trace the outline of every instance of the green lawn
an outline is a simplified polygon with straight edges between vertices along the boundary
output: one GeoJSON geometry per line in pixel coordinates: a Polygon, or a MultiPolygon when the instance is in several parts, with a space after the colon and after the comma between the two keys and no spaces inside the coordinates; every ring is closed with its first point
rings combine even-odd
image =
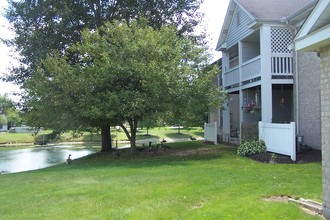
{"type": "Polygon", "coordinates": [[[10,144],[19,143],[33,143],[34,141],[34,137],[30,134],[16,133],[18,134],[14,133],[1,132],[0,135],[0,144],[5,143],[12,143],[10,144]]]}
{"type": "MultiPolygon", "coordinates": [[[[191,136],[198,138],[202,138],[204,136],[204,132],[202,128],[187,128],[181,129],[181,133],[179,134],[177,128],[163,127],[156,128],[150,129],[147,136],[147,129],[139,129],[137,133],[137,140],[143,140],[152,138],[161,140],[162,138],[169,139],[181,139],[188,138],[191,136]]],[[[11,143],[11,144],[16,143],[16,144],[23,143],[35,143],[35,138],[32,134],[28,134],[12,133],[2,132],[0,135],[0,144],[11,143]]],[[[60,136],[59,142],[75,142],[79,141],[88,142],[101,142],[101,134],[91,134],[86,132],[82,135],[75,137],[72,132],[66,132],[60,136]]],[[[117,132],[113,129],[111,133],[113,141],[122,141],[127,140],[126,134],[122,131],[117,132]]],[[[37,135],[36,139],[40,141],[43,140],[43,136],[52,132],[48,130],[46,130],[37,135]]]]}
{"type": "Polygon", "coordinates": [[[71,167],[64,164],[42,170],[12,174],[0,175],[0,213],[1,219],[291,219],[318,219],[317,217],[307,214],[294,203],[274,202],[264,201],[264,197],[276,195],[286,195],[321,201],[322,192],[321,177],[321,163],[297,164],[264,164],[237,156],[235,148],[221,145],[205,145],[200,141],[168,144],[172,147],[165,152],[159,152],[152,154],[145,152],[140,152],[133,156],[128,151],[123,153],[119,158],[115,158],[110,154],[97,154],[73,161],[71,167]]]}

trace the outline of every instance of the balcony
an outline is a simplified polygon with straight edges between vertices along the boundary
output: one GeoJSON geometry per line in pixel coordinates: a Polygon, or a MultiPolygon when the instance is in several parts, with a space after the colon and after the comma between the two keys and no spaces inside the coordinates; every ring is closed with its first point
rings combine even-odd
{"type": "Polygon", "coordinates": [[[223,85],[226,90],[231,89],[232,89],[239,86],[239,69],[240,68],[237,67],[233,68],[223,74],[223,85]]]}
{"type": "Polygon", "coordinates": [[[241,65],[242,76],[241,80],[242,82],[259,77],[261,74],[261,65],[260,56],[258,56],[254,58],[250,60],[241,65]]]}
{"type": "Polygon", "coordinates": [[[241,65],[241,69],[242,75],[241,80],[240,77],[239,66],[235,66],[237,67],[231,69],[223,74],[223,83],[224,87],[226,90],[233,89],[237,87],[241,84],[247,81],[257,79],[255,78],[260,77],[261,73],[261,65],[260,56],[257,56],[248,61],[241,65]]]}

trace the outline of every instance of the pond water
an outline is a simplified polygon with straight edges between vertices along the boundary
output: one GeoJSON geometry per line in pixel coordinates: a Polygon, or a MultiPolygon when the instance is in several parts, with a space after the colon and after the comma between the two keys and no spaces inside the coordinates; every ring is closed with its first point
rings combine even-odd
{"type": "Polygon", "coordinates": [[[91,154],[100,150],[100,147],[95,147],[84,145],[56,145],[52,146],[37,146],[22,148],[15,147],[9,148],[0,149],[0,174],[8,173],[12,173],[25,171],[39,169],[51,166],[65,162],[69,154],[72,154],[71,159],[75,159],[91,154]]]}

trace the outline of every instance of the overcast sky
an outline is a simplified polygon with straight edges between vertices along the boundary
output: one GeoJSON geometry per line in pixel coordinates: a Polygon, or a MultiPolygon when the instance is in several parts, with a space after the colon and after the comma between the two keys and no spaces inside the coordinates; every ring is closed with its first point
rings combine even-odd
{"type": "MultiPolygon", "coordinates": [[[[215,57],[214,59],[218,58],[222,55],[220,53],[215,51],[216,44],[221,30],[222,25],[229,2],[229,0],[205,0],[200,9],[205,13],[205,21],[207,25],[207,33],[209,36],[209,42],[210,42],[209,46],[213,51],[215,57]]],[[[10,49],[0,42],[0,75],[6,72],[9,67],[16,63],[10,56],[10,49]]],[[[13,34],[8,31],[9,24],[6,19],[0,16],[0,38],[6,38],[4,39],[12,38],[13,34]]],[[[0,95],[6,94],[10,94],[18,90],[18,87],[8,83],[5,83],[0,80],[0,95]]],[[[4,9],[7,5],[7,0],[0,0],[0,12],[2,16],[4,9]]]]}

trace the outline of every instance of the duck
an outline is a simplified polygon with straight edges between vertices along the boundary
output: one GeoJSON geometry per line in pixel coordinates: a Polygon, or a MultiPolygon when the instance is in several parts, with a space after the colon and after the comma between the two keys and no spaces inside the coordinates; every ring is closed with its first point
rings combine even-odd
{"type": "Polygon", "coordinates": [[[161,142],[163,143],[165,143],[168,142],[164,139],[163,138],[161,142]]]}
{"type": "Polygon", "coordinates": [[[70,159],[71,155],[70,153],[66,161],[66,164],[71,165],[72,160],[71,157],[70,159]]]}
{"type": "Polygon", "coordinates": [[[190,135],[190,140],[196,140],[196,138],[195,138],[191,136],[190,135]]]}

